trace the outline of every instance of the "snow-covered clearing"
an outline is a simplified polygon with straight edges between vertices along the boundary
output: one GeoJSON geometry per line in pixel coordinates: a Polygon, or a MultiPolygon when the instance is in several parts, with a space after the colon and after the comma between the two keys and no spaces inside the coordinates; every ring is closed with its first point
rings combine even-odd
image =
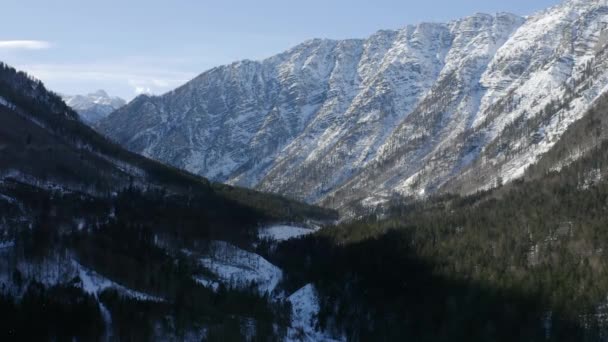
{"type": "MultiPolygon", "coordinates": [[[[204,276],[195,276],[194,278],[199,284],[217,290],[219,283],[239,288],[253,286],[262,294],[270,294],[273,301],[281,301],[286,300],[290,302],[292,307],[292,321],[286,341],[337,341],[316,330],[319,307],[319,300],[314,285],[309,284],[287,297],[276,288],[283,277],[283,271],[259,255],[241,249],[226,242],[218,241],[212,241],[208,254],[199,259],[199,263],[210,271],[217,277],[217,281],[204,276]]],[[[301,236],[304,232],[309,233],[316,230],[297,227],[285,226],[274,226],[270,227],[279,238],[287,239],[295,236],[301,236]]],[[[189,255],[194,255],[192,251],[183,251],[189,255]]]]}
{"type": "Polygon", "coordinates": [[[193,279],[199,284],[204,286],[205,287],[210,288],[214,291],[217,291],[220,285],[220,283],[216,281],[203,276],[194,276],[193,279]]]}
{"type": "MultiPolygon", "coordinates": [[[[273,292],[282,278],[282,271],[262,257],[254,253],[248,252],[226,242],[220,241],[213,241],[210,246],[209,254],[199,260],[200,264],[216,275],[222,283],[228,286],[243,288],[251,286],[255,286],[261,294],[273,292]]],[[[208,280],[202,278],[195,278],[200,284],[208,280]]]]}
{"type": "MultiPolygon", "coordinates": [[[[47,287],[71,283],[78,287],[82,288],[83,291],[96,297],[107,289],[116,289],[121,295],[143,301],[151,301],[160,302],[165,300],[163,298],[157,297],[141,292],[130,289],[113,281],[82,265],[73,258],[50,258],[42,262],[37,263],[21,261],[17,263],[17,268],[25,280],[38,282],[47,287]],[[72,283],[78,277],[79,281],[72,283]]],[[[12,289],[16,290],[10,276],[5,279],[1,279],[0,282],[12,289]]],[[[13,242],[2,243],[0,251],[8,250],[14,246],[13,242]]],[[[8,271],[10,265],[3,265],[3,273],[9,274],[8,271]]]]}
{"type": "Polygon", "coordinates": [[[13,247],[15,244],[15,242],[13,241],[0,241],[0,250],[3,249],[5,249],[13,247]]]}
{"type": "Polygon", "coordinates": [[[292,318],[293,326],[296,327],[307,327],[314,326],[316,320],[316,316],[320,308],[319,305],[316,290],[312,284],[308,284],[288,297],[288,301],[291,303],[293,312],[292,318]]]}
{"type": "Polygon", "coordinates": [[[143,301],[147,301],[162,302],[164,299],[127,288],[104,277],[93,271],[81,265],[77,262],[73,260],[73,264],[80,279],[80,285],[83,290],[88,293],[96,296],[105,290],[109,288],[115,289],[125,296],[143,301]]]}
{"type": "Polygon", "coordinates": [[[259,229],[258,234],[259,238],[264,239],[269,239],[277,241],[283,241],[311,234],[317,231],[320,227],[311,228],[307,228],[288,225],[275,225],[273,226],[265,227],[259,229]]]}
{"type": "Polygon", "coordinates": [[[318,314],[320,309],[318,296],[315,288],[313,284],[308,284],[291,295],[287,299],[291,304],[292,308],[291,327],[288,332],[287,341],[308,341],[312,342],[319,341],[339,341],[346,340],[343,338],[336,340],[326,335],[316,329],[318,322],[318,314]]]}

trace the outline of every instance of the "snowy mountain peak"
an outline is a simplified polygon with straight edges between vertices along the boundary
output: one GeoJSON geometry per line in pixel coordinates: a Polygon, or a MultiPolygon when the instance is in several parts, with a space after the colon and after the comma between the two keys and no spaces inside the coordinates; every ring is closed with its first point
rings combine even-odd
{"type": "Polygon", "coordinates": [[[133,150],[216,180],[284,194],[309,201],[339,207],[372,194],[368,202],[381,200],[395,193],[417,196],[438,191],[468,192],[492,186],[498,178],[509,180],[521,175],[527,166],[554,143],[567,126],[593,102],[606,83],[601,52],[608,36],[601,33],[608,25],[608,7],[605,1],[576,1],[566,2],[526,18],[509,13],[477,14],[447,23],[423,23],[396,30],[381,30],[365,39],[339,40],[312,39],[263,61],[243,61],[209,70],[176,90],[160,97],[142,98],[117,111],[98,125],[101,131],[133,150]],[[571,110],[558,112],[548,105],[561,99],[572,101],[571,110]],[[528,130],[541,132],[535,140],[529,140],[528,130]]]}
{"type": "Polygon", "coordinates": [[[100,89],[92,93],[85,95],[64,95],[62,96],[67,105],[71,107],[80,114],[81,118],[86,122],[90,124],[94,124],[108,115],[115,110],[125,105],[126,101],[118,97],[110,97],[106,91],[100,89]]]}

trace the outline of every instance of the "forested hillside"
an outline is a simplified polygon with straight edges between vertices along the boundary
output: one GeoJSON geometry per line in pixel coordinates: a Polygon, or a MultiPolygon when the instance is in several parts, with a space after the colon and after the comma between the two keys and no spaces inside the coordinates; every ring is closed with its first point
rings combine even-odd
{"type": "Polygon", "coordinates": [[[285,242],[268,255],[286,270],[289,281],[294,287],[311,282],[315,283],[322,299],[321,325],[337,333],[344,332],[354,341],[407,339],[436,341],[469,340],[524,340],[599,341],[607,337],[608,283],[608,184],[606,180],[608,157],[605,123],[608,113],[607,103],[603,100],[565,133],[563,142],[558,143],[538,164],[529,170],[526,179],[470,196],[447,195],[422,201],[393,201],[391,208],[379,215],[327,229],[313,236],[285,242]],[[581,153],[575,161],[562,162],[574,153],[581,153]]]}
{"type": "Polygon", "coordinates": [[[303,204],[274,195],[212,183],[207,180],[131,153],[112,143],[82,123],[77,115],[40,82],[5,65],[1,65],[0,74],[0,340],[191,340],[240,341],[248,337],[260,340],[281,340],[291,326],[289,306],[258,290],[258,284],[225,282],[199,261],[208,254],[213,241],[227,241],[234,245],[249,248],[258,241],[258,228],[278,223],[294,223],[310,226],[338,219],[333,211],[303,204]],[[207,281],[219,285],[206,287],[207,281]]]}

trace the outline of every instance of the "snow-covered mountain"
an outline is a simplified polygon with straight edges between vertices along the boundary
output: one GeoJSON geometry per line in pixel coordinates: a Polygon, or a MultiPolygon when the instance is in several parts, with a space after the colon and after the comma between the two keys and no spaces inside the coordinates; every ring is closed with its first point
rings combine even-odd
{"type": "Polygon", "coordinates": [[[285,52],[262,61],[243,61],[209,70],[177,89],[159,97],[140,96],[99,123],[97,128],[129,149],[216,180],[283,194],[338,208],[354,201],[372,205],[395,194],[419,196],[439,191],[471,192],[520,177],[527,167],[554,144],[569,125],[582,116],[587,108],[608,88],[607,50],[608,0],[571,0],[528,17],[502,13],[494,15],[478,14],[448,23],[424,23],[394,31],[380,31],[366,39],[308,41],[285,52]]]}
{"type": "Polygon", "coordinates": [[[125,100],[119,97],[111,97],[103,90],[99,90],[95,92],[85,95],[61,95],[66,103],[66,104],[78,112],[82,119],[89,124],[94,124],[106,117],[112,112],[126,104],[125,100]]]}

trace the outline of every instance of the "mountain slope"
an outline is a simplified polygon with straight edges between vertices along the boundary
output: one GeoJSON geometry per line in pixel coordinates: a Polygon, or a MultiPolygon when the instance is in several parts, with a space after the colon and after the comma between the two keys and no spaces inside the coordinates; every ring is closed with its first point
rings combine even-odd
{"type": "Polygon", "coordinates": [[[489,15],[479,14],[445,24],[425,23],[395,31],[381,31],[364,40],[311,40],[278,55],[259,62],[243,61],[209,70],[178,89],[158,97],[141,96],[100,122],[97,129],[131,150],[212,179],[278,193],[338,208],[357,201],[369,205],[391,197],[393,193],[416,196],[442,191],[470,192],[493,186],[500,180],[508,181],[523,175],[523,170],[554,143],[569,124],[575,121],[603,90],[606,83],[603,50],[607,38],[608,6],[607,1],[571,0],[527,18],[506,14],[489,15]],[[533,140],[525,136],[531,131],[538,133],[533,140]]]}
{"type": "Polygon", "coordinates": [[[508,184],[467,196],[454,195],[434,196],[424,200],[396,199],[368,217],[343,223],[310,236],[285,242],[268,252],[268,258],[284,270],[287,283],[296,288],[305,284],[313,284],[321,308],[317,323],[335,334],[347,335],[350,340],[516,341],[602,341],[608,330],[606,296],[608,292],[608,260],[605,247],[608,243],[608,121],[608,94],[604,94],[573,124],[564,132],[560,140],[529,169],[524,177],[508,184]]]}
{"type": "Polygon", "coordinates": [[[159,163],[130,152],[111,142],[81,122],[77,113],[67,106],[59,97],[48,91],[40,81],[31,79],[28,75],[2,64],[0,68],[0,118],[2,122],[0,140],[3,161],[0,167],[1,179],[9,178],[44,188],[59,186],[68,191],[84,192],[94,196],[102,196],[131,187],[146,189],[163,189],[171,194],[204,196],[221,206],[234,204],[259,211],[260,216],[279,220],[300,219],[333,216],[327,211],[287,200],[278,196],[262,194],[254,191],[211,183],[205,179],[159,163]]]}
{"type": "Polygon", "coordinates": [[[89,124],[94,124],[106,117],[112,112],[125,105],[126,101],[118,97],[111,97],[103,90],[99,90],[95,92],[85,95],[63,95],[62,97],[66,104],[76,111],[80,115],[83,120],[89,124]]]}
{"type": "MultiPolygon", "coordinates": [[[[343,187],[343,193],[335,196],[341,203],[350,195],[355,199],[367,191],[374,190],[388,197],[393,189],[400,193],[409,195],[439,191],[470,193],[522,176],[527,166],[531,165],[557,141],[570,124],[578,120],[607,88],[605,39],[608,20],[608,7],[605,1],[577,1],[566,2],[529,18],[496,53],[476,84],[481,94],[479,107],[466,126],[453,127],[454,117],[447,119],[449,138],[437,137],[437,133],[426,130],[421,139],[415,135],[422,127],[445,128],[445,108],[420,109],[420,117],[418,121],[404,123],[385,147],[387,151],[371,167],[343,187]],[[417,156],[422,150],[422,161],[417,156]],[[411,165],[414,160],[420,164],[411,165]],[[431,153],[424,152],[430,147],[431,153]]],[[[445,103],[445,98],[432,93],[430,103],[445,103]]],[[[455,110],[456,115],[463,110],[455,110]]]]}
{"type": "MultiPolygon", "coordinates": [[[[202,277],[216,283],[222,280],[213,270],[224,265],[217,263],[202,264],[197,260],[216,252],[222,259],[241,251],[237,247],[223,250],[213,246],[230,244],[250,249],[259,241],[258,232],[269,225],[292,222],[302,228],[338,218],[334,212],[255,191],[218,184],[127,151],[103,137],[80,121],[79,116],[56,95],[48,91],[43,83],[0,63],[0,256],[0,340],[243,340],[254,337],[261,340],[280,340],[291,328],[288,308],[276,299],[280,290],[270,289],[268,294],[258,292],[257,287],[262,286],[263,274],[237,286],[228,281],[215,287],[196,281],[202,277]]],[[[255,268],[258,264],[248,260],[247,269],[250,273],[262,272],[255,268]]]]}

